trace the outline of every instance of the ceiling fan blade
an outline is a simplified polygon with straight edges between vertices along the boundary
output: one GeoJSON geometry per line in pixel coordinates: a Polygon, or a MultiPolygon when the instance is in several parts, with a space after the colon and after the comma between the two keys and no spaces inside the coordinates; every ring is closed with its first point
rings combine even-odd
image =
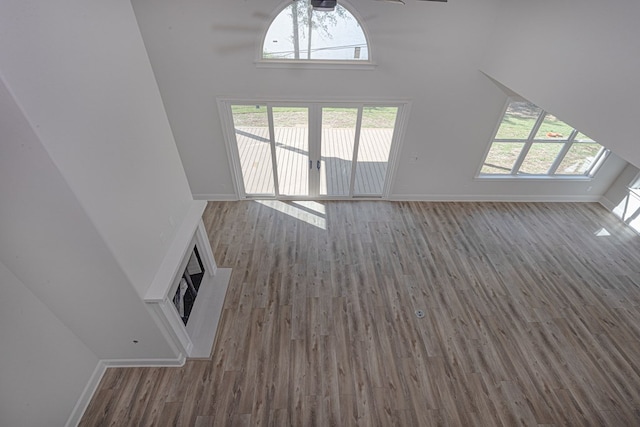
{"type": "Polygon", "coordinates": [[[252,42],[248,43],[239,43],[221,46],[215,48],[216,52],[221,55],[228,55],[250,50],[255,48],[255,43],[252,42]]]}
{"type": "Polygon", "coordinates": [[[211,26],[213,29],[218,31],[237,32],[245,33],[258,31],[262,30],[262,27],[257,25],[246,25],[224,24],[215,24],[211,26]]]}

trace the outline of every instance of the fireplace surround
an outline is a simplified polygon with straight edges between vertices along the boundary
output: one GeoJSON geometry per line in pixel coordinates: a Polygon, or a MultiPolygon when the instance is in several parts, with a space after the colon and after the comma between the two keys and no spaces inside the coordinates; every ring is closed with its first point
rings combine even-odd
{"type": "Polygon", "coordinates": [[[231,269],[218,268],[212,253],[207,234],[201,218],[207,202],[196,201],[189,211],[174,240],[171,244],[163,262],[144,298],[145,303],[179,358],[206,358],[210,356],[231,272],[231,269]],[[189,291],[190,297],[183,298],[183,307],[179,303],[181,298],[175,299],[183,292],[185,297],[189,291]],[[201,274],[200,283],[196,286],[191,280],[201,274]],[[191,307],[187,316],[185,310],[190,303],[191,307]]]}

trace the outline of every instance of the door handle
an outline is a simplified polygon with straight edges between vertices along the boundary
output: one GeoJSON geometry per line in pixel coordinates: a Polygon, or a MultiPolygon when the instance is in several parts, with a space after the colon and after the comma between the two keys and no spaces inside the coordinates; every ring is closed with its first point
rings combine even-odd
{"type": "Polygon", "coordinates": [[[313,165],[313,161],[311,160],[309,160],[309,168],[312,169],[313,165]]]}
{"type": "Polygon", "coordinates": [[[317,162],[317,168],[319,171],[321,166],[321,162],[319,159],[317,162]]]}

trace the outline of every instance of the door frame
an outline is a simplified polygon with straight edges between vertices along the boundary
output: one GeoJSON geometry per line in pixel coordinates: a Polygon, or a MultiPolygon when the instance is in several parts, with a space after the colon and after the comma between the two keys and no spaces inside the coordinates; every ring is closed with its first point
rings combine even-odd
{"type": "MultiPolygon", "coordinates": [[[[216,99],[233,183],[237,199],[313,200],[388,200],[392,189],[398,166],[400,153],[403,143],[412,102],[406,99],[368,100],[359,101],[355,100],[310,100],[262,98],[251,99],[243,98],[230,98],[222,97],[216,99]],[[237,143],[233,124],[232,105],[258,105],[267,107],[268,115],[272,117],[272,107],[299,107],[308,108],[308,129],[309,159],[321,159],[322,109],[326,107],[345,108],[386,107],[398,107],[397,114],[388,161],[383,190],[381,196],[327,195],[323,196],[319,194],[319,184],[320,174],[314,173],[309,175],[309,190],[307,196],[286,196],[279,194],[279,180],[275,154],[273,120],[269,120],[269,129],[271,144],[272,165],[274,176],[274,195],[259,195],[247,194],[245,190],[237,143]]],[[[359,142],[360,120],[360,112],[356,129],[355,150],[359,142]]],[[[355,175],[352,173],[350,186],[352,192],[355,175]]],[[[356,169],[356,162],[352,162],[352,168],[356,169]]]]}

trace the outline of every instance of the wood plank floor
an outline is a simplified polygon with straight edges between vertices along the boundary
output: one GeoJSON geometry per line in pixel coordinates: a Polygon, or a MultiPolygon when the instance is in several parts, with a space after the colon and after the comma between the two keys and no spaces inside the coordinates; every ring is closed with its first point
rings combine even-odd
{"type": "Polygon", "coordinates": [[[317,202],[316,210],[291,202],[210,202],[204,216],[218,265],[234,268],[211,360],[189,360],[184,367],[108,369],[82,421],[83,426],[121,425],[186,426],[434,426],[552,426],[640,426],[640,238],[598,204],[351,202],[317,202]],[[419,308],[427,314],[421,320],[413,314],[419,308]]]}

